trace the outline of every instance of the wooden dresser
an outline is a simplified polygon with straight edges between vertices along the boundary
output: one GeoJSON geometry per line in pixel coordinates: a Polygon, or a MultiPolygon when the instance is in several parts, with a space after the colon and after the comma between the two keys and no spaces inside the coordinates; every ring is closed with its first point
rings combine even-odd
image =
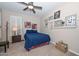
{"type": "Polygon", "coordinates": [[[12,36],[12,43],[19,42],[21,41],[21,35],[15,35],[17,36],[12,36]]]}

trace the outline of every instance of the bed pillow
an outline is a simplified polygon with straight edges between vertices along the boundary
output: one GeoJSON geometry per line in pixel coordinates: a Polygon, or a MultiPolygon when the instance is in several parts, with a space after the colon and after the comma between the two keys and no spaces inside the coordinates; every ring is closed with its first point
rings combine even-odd
{"type": "Polygon", "coordinates": [[[26,33],[37,33],[37,30],[26,30],[26,33]]]}
{"type": "Polygon", "coordinates": [[[32,30],[33,33],[37,33],[37,30],[32,30]]]}

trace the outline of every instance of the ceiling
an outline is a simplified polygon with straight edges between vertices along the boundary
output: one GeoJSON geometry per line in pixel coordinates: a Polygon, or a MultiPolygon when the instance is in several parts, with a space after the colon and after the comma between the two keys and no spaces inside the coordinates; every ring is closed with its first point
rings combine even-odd
{"type": "Polygon", "coordinates": [[[34,2],[34,5],[42,6],[44,8],[42,10],[38,10],[34,9],[36,10],[36,14],[34,14],[30,11],[29,10],[23,11],[23,10],[26,6],[18,3],[16,2],[0,2],[0,8],[12,11],[19,12],[23,13],[27,15],[31,15],[41,17],[45,17],[49,12],[54,10],[54,9],[62,3],[58,2],[34,2]]]}

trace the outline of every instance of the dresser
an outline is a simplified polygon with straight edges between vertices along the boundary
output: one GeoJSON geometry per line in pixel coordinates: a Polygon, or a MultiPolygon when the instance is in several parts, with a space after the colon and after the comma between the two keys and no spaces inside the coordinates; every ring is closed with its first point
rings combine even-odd
{"type": "Polygon", "coordinates": [[[14,35],[16,36],[12,36],[12,43],[20,42],[21,40],[21,35],[14,35]]]}

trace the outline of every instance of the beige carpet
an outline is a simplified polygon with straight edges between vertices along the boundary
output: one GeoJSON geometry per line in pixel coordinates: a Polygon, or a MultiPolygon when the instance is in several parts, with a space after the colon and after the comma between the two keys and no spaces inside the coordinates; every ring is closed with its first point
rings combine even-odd
{"type": "Polygon", "coordinates": [[[62,52],[57,49],[52,45],[54,44],[51,44],[40,47],[33,49],[30,51],[29,52],[24,49],[24,41],[21,42],[10,44],[10,46],[7,50],[7,54],[6,52],[5,54],[3,49],[1,50],[0,51],[0,55],[3,56],[75,56],[75,55],[69,52],[65,53],[62,52]]]}

